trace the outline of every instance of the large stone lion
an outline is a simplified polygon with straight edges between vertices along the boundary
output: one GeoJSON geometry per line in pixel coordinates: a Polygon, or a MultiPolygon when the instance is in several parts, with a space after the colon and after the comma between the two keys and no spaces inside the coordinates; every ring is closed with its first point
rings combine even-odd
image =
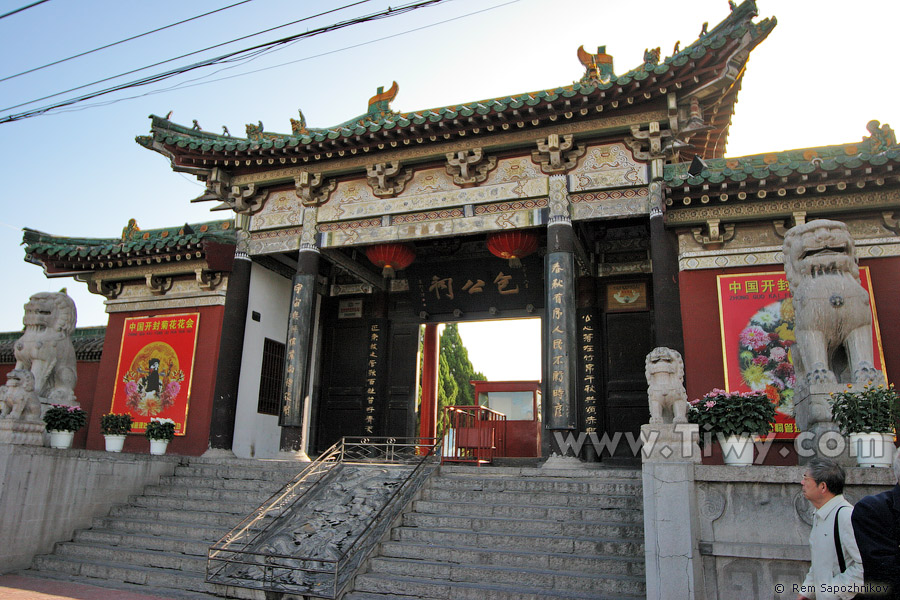
{"type": "Polygon", "coordinates": [[[34,379],[31,371],[14,369],[7,374],[7,384],[0,387],[0,419],[5,419],[29,421],[41,421],[41,408],[40,401],[34,389],[34,379]]]}
{"type": "Polygon", "coordinates": [[[683,381],[684,377],[684,364],[681,356],[677,351],[664,347],[657,347],[648,354],[645,361],[645,373],[648,385],[649,406],[651,415],[650,424],[674,423],[686,423],[688,405],[686,392],[683,381]]]}
{"type": "Polygon", "coordinates": [[[70,338],[76,324],[76,308],[74,302],[64,291],[58,292],[44,292],[32,295],[25,307],[23,322],[25,326],[24,334],[15,344],[16,369],[30,371],[34,378],[34,388],[39,397],[51,403],[71,405],[78,405],[74,391],[77,380],[75,350],[70,338]]]}
{"type": "Polygon", "coordinates": [[[791,350],[799,389],[818,384],[883,382],[883,374],[874,367],[871,327],[872,323],[868,292],[860,284],[859,271],[854,242],[845,223],[821,219],[793,227],[786,234],[783,247],[785,271],[793,298],[796,344],[791,350]]]}

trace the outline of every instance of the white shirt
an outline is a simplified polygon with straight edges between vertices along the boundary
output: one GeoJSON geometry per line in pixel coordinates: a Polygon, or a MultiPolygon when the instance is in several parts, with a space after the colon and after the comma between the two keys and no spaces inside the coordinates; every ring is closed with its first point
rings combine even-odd
{"type": "Polygon", "coordinates": [[[852,506],[844,499],[843,495],[837,495],[815,511],[809,540],[811,548],[811,565],[800,593],[811,600],[848,600],[855,596],[863,584],[863,571],[861,559],[851,523],[852,506]],[[840,511],[838,529],[843,550],[846,569],[841,574],[835,547],[834,532],[834,517],[839,507],[848,507],[840,511]]]}

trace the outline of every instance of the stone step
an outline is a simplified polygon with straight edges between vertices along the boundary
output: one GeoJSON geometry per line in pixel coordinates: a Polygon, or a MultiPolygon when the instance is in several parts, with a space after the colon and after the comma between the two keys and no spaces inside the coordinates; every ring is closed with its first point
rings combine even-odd
{"type": "Polygon", "coordinates": [[[181,523],[187,525],[208,525],[230,529],[237,525],[246,515],[242,514],[196,510],[184,510],[144,507],[145,506],[117,505],[110,510],[109,516],[156,521],[164,521],[181,523]]]}
{"type": "Polygon", "coordinates": [[[543,590],[570,591],[636,595],[644,593],[644,578],[609,574],[602,577],[565,570],[552,570],[471,564],[450,564],[438,561],[415,560],[391,558],[373,558],[371,570],[380,575],[388,575],[454,583],[465,582],[476,584],[483,582],[490,582],[495,585],[524,586],[532,591],[543,590]]]}
{"type": "Polygon", "coordinates": [[[129,497],[129,505],[133,507],[143,507],[161,510],[175,510],[191,512],[209,512],[237,515],[242,518],[255,510],[260,506],[260,502],[250,501],[241,502],[235,501],[215,501],[177,497],[159,496],[149,496],[143,495],[129,497]]]}
{"type": "Polygon", "coordinates": [[[79,561],[94,561],[100,563],[114,561],[122,565],[151,567],[198,574],[205,577],[206,563],[206,556],[189,555],[178,552],[172,552],[143,549],[94,545],[72,542],[57,544],[54,556],[67,558],[79,561]]]}
{"type": "Polygon", "coordinates": [[[571,507],[531,506],[504,504],[476,504],[430,500],[416,500],[413,505],[414,512],[449,515],[478,515],[488,517],[501,517],[531,519],[544,519],[560,521],[581,520],[593,520],[639,524],[643,524],[643,513],[641,509],[571,507]]]}
{"type": "Polygon", "coordinates": [[[169,536],[136,534],[98,528],[94,528],[75,532],[74,542],[81,544],[90,544],[107,547],[117,548],[121,547],[151,550],[167,552],[179,552],[186,555],[205,557],[212,542],[201,539],[187,539],[182,536],[175,537],[169,536]]]}
{"type": "Polygon", "coordinates": [[[41,571],[30,569],[21,573],[26,576],[58,581],[63,581],[114,590],[139,594],[165,595],[164,597],[173,600],[221,600],[221,598],[208,593],[187,591],[170,588],[164,590],[139,584],[134,584],[117,581],[70,575],[53,571],[41,571]]]}
{"type": "Polygon", "coordinates": [[[562,494],[612,494],[616,495],[629,494],[641,494],[641,484],[640,480],[606,478],[595,480],[581,480],[573,481],[555,478],[533,478],[524,477],[518,478],[482,477],[463,475],[450,475],[437,478],[431,481],[428,486],[433,489],[477,491],[490,492],[496,491],[509,492],[542,492],[562,494]]]}
{"type": "Polygon", "coordinates": [[[541,479],[573,480],[605,478],[622,479],[641,479],[641,469],[629,467],[609,467],[570,469],[547,469],[524,467],[507,467],[485,466],[477,467],[462,465],[443,464],[440,469],[440,475],[471,475],[481,477],[495,476],[493,477],[512,478],[519,477],[541,479]]]}
{"type": "Polygon", "coordinates": [[[206,583],[204,574],[156,567],[138,566],[109,561],[88,560],[81,558],[55,555],[36,556],[32,569],[42,572],[48,572],[146,586],[158,593],[172,591],[199,592],[209,594],[213,592],[212,586],[206,583]]]}
{"type": "MultiPolygon", "coordinates": [[[[447,581],[443,582],[429,579],[391,575],[371,574],[363,574],[356,578],[354,593],[344,597],[348,600],[362,600],[354,594],[360,593],[381,594],[393,594],[421,599],[472,600],[543,600],[549,598],[589,600],[621,600],[643,598],[645,594],[600,594],[593,592],[543,589],[539,591],[527,586],[447,581]]],[[[370,596],[370,598],[381,598],[385,596],[370,596]]]]}
{"type": "Polygon", "coordinates": [[[178,477],[221,478],[287,482],[295,477],[306,467],[306,463],[301,463],[294,467],[284,467],[274,468],[243,466],[232,466],[225,464],[206,464],[192,462],[188,465],[181,465],[175,468],[174,475],[178,477]]]}
{"type": "Polygon", "coordinates": [[[225,490],[264,491],[272,495],[289,482],[292,478],[269,480],[210,477],[198,477],[167,476],[160,477],[159,485],[163,487],[204,489],[225,490]]]}
{"type": "Polygon", "coordinates": [[[108,530],[128,534],[152,535],[157,536],[180,537],[197,541],[206,541],[213,543],[219,540],[230,531],[231,527],[202,524],[192,524],[176,521],[166,521],[108,516],[94,519],[92,523],[93,528],[108,530]]]}
{"type": "Polygon", "coordinates": [[[248,502],[260,505],[283,487],[278,484],[272,484],[269,489],[263,489],[258,485],[248,490],[239,490],[211,487],[202,487],[184,486],[182,480],[172,485],[150,485],[142,491],[145,496],[192,499],[219,502],[248,502]]]}
{"type": "Polygon", "coordinates": [[[537,551],[583,555],[643,556],[643,542],[637,539],[629,540],[583,536],[561,536],[479,532],[449,529],[430,529],[410,527],[395,527],[391,533],[391,540],[401,542],[425,543],[435,545],[464,546],[489,549],[537,551]]]}
{"type": "Polygon", "coordinates": [[[437,546],[425,543],[401,542],[391,542],[382,543],[380,555],[386,557],[440,561],[451,563],[542,569],[579,572],[600,575],[624,575],[644,578],[644,557],[604,556],[599,555],[585,556],[574,556],[569,553],[554,553],[541,550],[532,552],[521,550],[517,551],[459,546],[437,546]]]}
{"type": "Polygon", "coordinates": [[[440,529],[453,529],[477,532],[513,533],[526,532],[533,534],[543,534],[565,536],[583,536],[611,538],[643,539],[643,525],[578,520],[565,522],[549,520],[451,515],[408,513],[403,516],[403,525],[409,527],[440,529]]]}
{"type": "Polygon", "coordinates": [[[470,503],[487,505],[502,504],[554,507],[563,506],[568,507],[611,508],[642,509],[642,495],[588,495],[564,494],[541,492],[487,492],[460,490],[447,490],[428,487],[422,491],[422,499],[464,503],[470,503]]]}

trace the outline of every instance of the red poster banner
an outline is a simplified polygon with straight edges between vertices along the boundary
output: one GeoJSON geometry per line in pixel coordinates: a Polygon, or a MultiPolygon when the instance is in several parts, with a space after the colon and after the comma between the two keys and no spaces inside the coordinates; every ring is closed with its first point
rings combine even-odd
{"type": "Polygon", "coordinates": [[[175,422],[176,435],[185,436],[193,367],[200,313],[126,318],[121,343],[111,413],[130,413],[133,418],[132,432],[144,432],[151,417],[170,418],[175,422]]]}
{"type": "MultiPolygon", "coordinates": [[[[794,438],[799,431],[793,417],[795,375],[791,348],[795,342],[794,331],[794,308],[785,275],[782,271],[718,276],[718,296],[726,391],[764,391],[776,405],[775,438],[794,438]]],[[[868,267],[860,267],[861,284],[869,294],[873,320],[873,346],[876,368],[883,370],[884,359],[868,267]]]]}

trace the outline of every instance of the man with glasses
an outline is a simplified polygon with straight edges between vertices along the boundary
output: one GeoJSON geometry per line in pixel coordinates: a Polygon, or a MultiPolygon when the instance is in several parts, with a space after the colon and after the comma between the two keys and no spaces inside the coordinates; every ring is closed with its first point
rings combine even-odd
{"type": "Polygon", "coordinates": [[[799,591],[798,600],[847,600],[855,597],[862,588],[863,580],[863,568],[851,521],[852,506],[842,495],[845,479],[843,470],[836,462],[823,458],[816,458],[809,463],[801,482],[802,492],[815,509],[812,530],[810,534],[811,558],[811,567],[799,591]]]}

